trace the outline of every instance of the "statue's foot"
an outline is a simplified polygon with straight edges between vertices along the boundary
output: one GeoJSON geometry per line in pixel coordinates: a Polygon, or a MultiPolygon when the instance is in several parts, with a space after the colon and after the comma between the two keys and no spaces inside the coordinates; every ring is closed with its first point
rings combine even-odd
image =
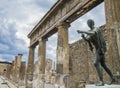
{"type": "Polygon", "coordinates": [[[103,81],[99,81],[96,85],[97,86],[104,86],[104,82],[103,81]]]}
{"type": "Polygon", "coordinates": [[[110,85],[115,82],[116,82],[116,81],[115,77],[113,77],[108,84],[109,85],[110,85]]]}

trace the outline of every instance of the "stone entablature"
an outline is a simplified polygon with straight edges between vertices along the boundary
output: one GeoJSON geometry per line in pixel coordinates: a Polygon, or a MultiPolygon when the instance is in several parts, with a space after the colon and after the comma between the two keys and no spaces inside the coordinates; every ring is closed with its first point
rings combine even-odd
{"type": "Polygon", "coordinates": [[[49,37],[56,32],[57,32],[56,25],[57,25],[62,22],[66,22],[70,23],[77,19],[79,17],[83,15],[91,9],[93,8],[102,2],[104,1],[102,0],[97,1],[99,0],[58,0],[48,12],[39,22],[28,35],[28,36],[30,39],[30,46],[33,46],[37,44],[39,40],[39,36],[41,38],[45,38],[49,37]],[[63,8],[60,8],[61,7],[63,8]]]}

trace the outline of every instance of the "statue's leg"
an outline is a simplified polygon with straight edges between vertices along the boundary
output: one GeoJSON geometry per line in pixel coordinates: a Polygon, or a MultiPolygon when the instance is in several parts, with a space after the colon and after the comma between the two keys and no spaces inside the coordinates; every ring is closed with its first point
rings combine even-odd
{"type": "Polygon", "coordinates": [[[101,62],[100,62],[102,67],[103,67],[110,77],[111,79],[109,84],[113,84],[111,83],[115,82],[115,79],[111,71],[107,66],[105,62],[105,56],[102,56],[101,62]]]}
{"type": "Polygon", "coordinates": [[[100,63],[100,57],[98,53],[96,53],[96,55],[94,59],[94,65],[97,71],[99,78],[100,81],[98,81],[100,82],[95,85],[97,86],[103,86],[104,85],[103,78],[102,69],[100,63]]]}

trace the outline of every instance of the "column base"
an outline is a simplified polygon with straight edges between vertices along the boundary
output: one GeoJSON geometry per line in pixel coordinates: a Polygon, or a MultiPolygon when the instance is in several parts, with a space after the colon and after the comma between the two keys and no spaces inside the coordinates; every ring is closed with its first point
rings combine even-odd
{"type": "Polygon", "coordinates": [[[35,74],[33,78],[34,79],[33,82],[33,88],[44,88],[45,83],[44,74],[35,74]]]}
{"type": "Polygon", "coordinates": [[[68,88],[68,81],[69,75],[67,74],[57,74],[55,78],[56,80],[54,86],[55,84],[55,88],[68,88]]]}
{"type": "Polygon", "coordinates": [[[26,88],[33,88],[33,74],[26,74],[26,88]]]}

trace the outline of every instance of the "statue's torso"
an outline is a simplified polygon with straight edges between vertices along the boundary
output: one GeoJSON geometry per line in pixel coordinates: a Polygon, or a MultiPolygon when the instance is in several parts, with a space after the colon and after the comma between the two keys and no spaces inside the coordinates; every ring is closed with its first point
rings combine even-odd
{"type": "MultiPolygon", "coordinates": [[[[95,35],[88,35],[88,38],[91,43],[92,41],[92,43],[96,49],[100,48],[98,47],[98,43],[97,34],[93,34],[95,35]]],[[[93,30],[89,30],[91,31],[98,32],[98,28],[94,28],[93,30]]]]}

